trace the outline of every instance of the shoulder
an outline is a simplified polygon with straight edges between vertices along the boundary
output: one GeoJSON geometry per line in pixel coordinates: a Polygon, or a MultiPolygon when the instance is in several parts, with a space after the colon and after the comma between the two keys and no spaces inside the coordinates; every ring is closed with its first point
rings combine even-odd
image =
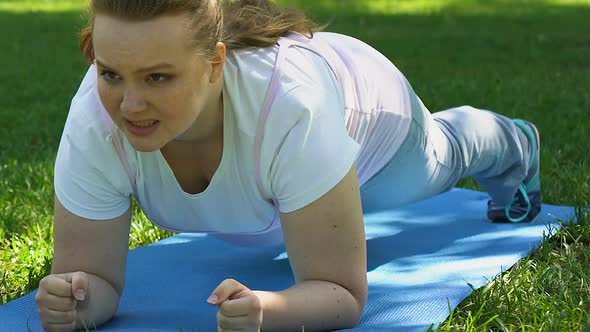
{"type": "Polygon", "coordinates": [[[321,118],[330,117],[340,117],[343,121],[345,114],[344,99],[341,88],[335,76],[329,66],[323,58],[317,54],[304,48],[291,47],[283,65],[279,89],[272,105],[268,120],[270,126],[290,127],[301,121],[317,121],[321,118]]]}
{"type": "Polygon", "coordinates": [[[234,50],[230,50],[227,54],[225,65],[225,80],[231,82],[238,81],[247,77],[264,81],[269,79],[269,73],[273,72],[277,52],[278,52],[278,45],[273,45],[273,46],[257,48],[256,47],[246,48],[234,50]]]}
{"type": "Polygon", "coordinates": [[[55,167],[77,168],[82,172],[96,171],[109,177],[120,173],[120,162],[112,141],[112,135],[110,127],[112,123],[98,96],[96,68],[91,66],[84,77],[78,90],[72,100],[61,138],[55,167]]]}
{"type": "MultiPolygon", "coordinates": [[[[96,88],[96,72],[95,67],[91,66],[83,79],[77,92],[73,98],[71,104],[60,142],[55,164],[56,182],[57,187],[63,188],[76,179],[82,181],[85,186],[102,186],[106,183],[112,184],[120,192],[126,192],[130,191],[126,174],[113,145],[111,133],[108,123],[109,117],[101,103],[96,88]]],[[[75,191],[72,186],[68,186],[69,190],[75,191]]]]}
{"type": "Polygon", "coordinates": [[[77,215],[85,218],[100,220],[109,219],[122,215],[129,207],[130,201],[129,197],[132,191],[129,181],[113,146],[106,120],[100,112],[104,112],[96,90],[96,72],[92,66],[86,74],[77,92],[72,101],[57,153],[54,171],[54,187],[56,195],[65,208],[77,215]]]}
{"type": "Polygon", "coordinates": [[[80,86],[72,100],[63,133],[62,140],[65,138],[74,143],[79,150],[84,151],[90,150],[91,153],[109,146],[109,128],[107,124],[108,115],[103,107],[97,92],[97,81],[96,66],[90,66],[81,83],[80,86]]]}
{"type": "Polygon", "coordinates": [[[260,114],[274,68],[276,54],[278,50],[278,45],[273,47],[259,48],[249,48],[229,51],[226,60],[224,67],[224,89],[223,94],[224,104],[234,114],[237,128],[248,136],[254,136],[256,131],[260,114]]]}
{"type": "MultiPolygon", "coordinates": [[[[272,105],[273,109],[284,109],[280,113],[285,117],[299,117],[298,113],[309,111],[320,112],[325,109],[327,105],[342,105],[343,98],[341,89],[331,68],[321,56],[304,48],[296,47],[291,47],[283,52],[287,52],[283,62],[278,64],[282,73],[278,85],[277,92],[272,105]]],[[[255,132],[273,74],[276,69],[276,63],[279,46],[275,45],[271,47],[242,49],[229,52],[225,65],[224,74],[225,85],[224,92],[224,102],[227,101],[237,116],[237,120],[241,129],[251,134],[255,132]]]]}

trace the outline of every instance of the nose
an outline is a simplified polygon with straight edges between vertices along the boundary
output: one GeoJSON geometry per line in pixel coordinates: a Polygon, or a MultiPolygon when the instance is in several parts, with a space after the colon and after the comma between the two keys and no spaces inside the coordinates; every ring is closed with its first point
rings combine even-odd
{"type": "Polygon", "coordinates": [[[140,92],[135,88],[128,88],[124,93],[122,101],[120,107],[122,112],[127,113],[132,113],[144,111],[146,109],[147,103],[140,92]]]}

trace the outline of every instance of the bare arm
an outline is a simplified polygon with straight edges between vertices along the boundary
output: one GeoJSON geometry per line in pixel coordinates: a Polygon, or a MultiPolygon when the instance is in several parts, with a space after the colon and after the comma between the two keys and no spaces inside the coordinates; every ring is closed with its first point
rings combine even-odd
{"type": "Polygon", "coordinates": [[[57,198],[55,198],[54,245],[54,257],[52,269],[52,274],[60,274],[80,271],[85,272],[88,278],[88,294],[85,300],[78,303],[77,327],[100,325],[111,319],[117,309],[124,287],[131,213],[130,209],[119,217],[109,220],[90,220],[76,216],[64,208],[57,198]]]}
{"type": "Polygon", "coordinates": [[[329,330],[354,327],[360,319],[367,301],[366,250],[366,243],[356,166],[352,168],[343,180],[333,189],[315,202],[299,210],[282,215],[281,219],[290,262],[297,284],[288,289],[280,292],[255,291],[261,301],[263,316],[263,330],[281,330],[304,326],[306,331],[315,330],[329,330]]]}

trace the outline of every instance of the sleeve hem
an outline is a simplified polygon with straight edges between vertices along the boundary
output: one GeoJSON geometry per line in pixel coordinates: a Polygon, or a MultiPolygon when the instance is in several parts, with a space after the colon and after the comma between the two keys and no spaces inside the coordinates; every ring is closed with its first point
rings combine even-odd
{"type": "Polygon", "coordinates": [[[359,149],[356,149],[355,153],[350,155],[350,157],[342,163],[346,166],[339,169],[333,173],[333,176],[320,183],[323,185],[315,187],[313,191],[307,191],[289,200],[279,202],[279,209],[281,213],[289,213],[305,207],[323,196],[336,186],[348,173],[354,164],[359,149]]]}
{"type": "Polygon", "coordinates": [[[119,217],[125,213],[129,209],[131,205],[131,201],[126,202],[115,208],[107,210],[96,210],[92,211],[88,209],[85,209],[67,199],[64,199],[64,196],[56,188],[55,193],[57,198],[64,208],[73,214],[79,217],[91,220],[100,221],[113,219],[119,217]]]}

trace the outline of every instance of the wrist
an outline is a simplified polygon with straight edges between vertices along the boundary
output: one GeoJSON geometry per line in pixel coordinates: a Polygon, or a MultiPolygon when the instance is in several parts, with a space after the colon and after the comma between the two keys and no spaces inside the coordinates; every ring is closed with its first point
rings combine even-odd
{"type": "Polygon", "coordinates": [[[263,330],[273,326],[277,326],[277,322],[275,320],[280,317],[281,317],[281,313],[285,313],[288,312],[286,298],[285,300],[284,295],[279,292],[265,291],[253,291],[254,294],[259,298],[262,310],[262,328],[263,330]]]}
{"type": "Polygon", "coordinates": [[[79,301],[78,305],[76,325],[77,329],[92,329],[101,325],[110,320],[115,314],[118,308],[120,300],[120,295],[111,284],[101,277],[96,275],[87,273],[89,280],[89,287],[84,301],[79,301]]]}

